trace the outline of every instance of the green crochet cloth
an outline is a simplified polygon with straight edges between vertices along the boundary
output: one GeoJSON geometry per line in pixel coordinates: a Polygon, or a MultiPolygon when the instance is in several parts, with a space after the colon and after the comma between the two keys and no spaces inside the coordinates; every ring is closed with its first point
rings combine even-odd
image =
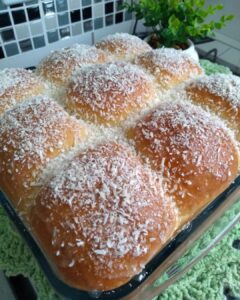
{"type": "Polygon", "coordinates": [[[229,74],[231,74],[232,73],[229,68],[218,64],[211,63],[210,61],[202,59],[201,61],[200,59],[200,63],[203,69],[205,70],[205,74],[208,75],[216,73],[229,74]]]}
{"type": "MultiPolygon", "coordinates": [[[[162,294],[154,299],[160,300],[203,299],[209,299],[220,300],[225,299],[224,288],[229,288],[234,296],[240,296],[240,251],[232,247],[233,240],[240,239],[240,224],[237,224],[223,240],[206,256],[187,272],[178,282],[171,286],[162,294]]],[[[0,208],[0,270],[4,270],[7,276],[13,276],[19,274],[23,275],[30,279],[38,295],[38,300],[55,300],[59,299],[46,279],[29,250],[13,226],[1,207],[0,208]]],[[[207,231],[204,235],[194,246],[181,260],[183,261],[189,257],[194,257],[196,253],[205,247],[206,243],[211,240],[216,227],[207,231]]],[[[207,74],[214,73],[231,73],[227,68],[213,64],[207,61],[200,61],[207,74]]],[[[228,217],[235,214],[236,210],[240,212],[240,201],[238,201],[237,206],[228,213],[228,217]]],[[[162,276],[154,285],[158,285],[163,279],[162,276]]]]}
{"type": "MultiPolygon", "coordinates": [[[[240,296],[240,250],[234,249],[232,246],[233,241],[240,238],[240,224],[237,224],[225,238],[205,257],[192,268],[188,272],[183,278],[169,288],[160,296],[156,298],[160,300],[201,299],[208,299],[219,300],[225,299],[224,293],[224,288],[228,287],[235,296],[240,296]]],[[[12,276],[21,274],[30,279],[36,290],[38,295],[38,300],[57,300],[58,298],[42,273],[29,250],[21,238],[12,225],[2,208],[0,206],[0,269],[5,271],[7,276],[12,276]]],[[[210,230],[204,235],[203,240],[210,239],[213,232],[210,230]]],[[[184,259],[193,252],[197,252],[201,239],[195,246],[190,253],[183,258],[184,259]]],[[[240,211],[240,201],[238,201],[238,211],[240,211]]]]}

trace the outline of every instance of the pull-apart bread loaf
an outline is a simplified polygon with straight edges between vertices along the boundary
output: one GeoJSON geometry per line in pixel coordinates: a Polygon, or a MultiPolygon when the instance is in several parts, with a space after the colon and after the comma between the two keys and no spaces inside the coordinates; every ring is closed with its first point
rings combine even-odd
{"type": "Polygon", "coordinates": [[[205,76],[199,64],[181,51],[170,49],[153,50],[143,41],[127,34],[117,34],[108,37],[95,46],[77,45],[53,52],[38,66],[36,74],[22,69],[7,69],[0,72],[0,188],[29,227],[35,239],[60,278],[71,286],[88,291],[105,291],[120,287],[144,269],[146,265],[179,230],[217,196],[228,187],[238,174],[238,146],[235,135],[239,138],[239,79],[234,76],[221,75],[205,76]]]}

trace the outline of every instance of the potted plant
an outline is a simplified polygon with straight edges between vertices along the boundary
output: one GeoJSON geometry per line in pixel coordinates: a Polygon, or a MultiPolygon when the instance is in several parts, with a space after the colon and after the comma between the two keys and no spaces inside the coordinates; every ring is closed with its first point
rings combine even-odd
{"type": "Polygon", "coordinates": [[[149,44],[154,48],[167,47],[180,48],[191,52],[194,47],[191,41],[212,36],[215,29],[221,29],[229,21],[233,19],[233,15],[222,15],[219,20],[208,20],[209,16],[213,15],[218,11],[224,9],[222,4],[205,6],[205,0],[139,0],[137,1],[131,1],[131,4],[127,3],[124,3],[124,7],[130,12],[135,13],[136,20],[139,20],[143,19],[144,26],[151,28],[152,33],[148,39],[149,44]]]}

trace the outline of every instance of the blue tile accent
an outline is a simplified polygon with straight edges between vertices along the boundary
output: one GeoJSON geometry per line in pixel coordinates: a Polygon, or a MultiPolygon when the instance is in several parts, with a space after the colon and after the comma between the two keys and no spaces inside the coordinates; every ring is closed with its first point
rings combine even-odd
{"type": "Polygon", "coordinates": [[[15,40],[15,36],[13,31],[10,27],[10,29],[3,30],[1,33],[2,40],[3,42],[7,42],[10,41],[15,40]]]}
{"type": "Polygon", "coordinates": [[[19,44],[20,48],[22,52],[26,52],[31,50],[33,49],[31,39],[26,39],[19,42],[19,44]]]}
{"type": "Polygon", "coordinates": [[[69,24],[69,17],[68,12],[63,12],[65,13],[58,14],[58,20],[59,26],[61,26],[69,24]]]}
{"type": "Polygon", "coordinates": [[[87,21],[83,23],[84,31],[85,32],[91,31],[93,29],[92,22],[93,21],[87,21]]]}
{"type": "Polygon", "coordinates": [[[5,5],[0,1],[0,11],[8,9],[7,8],[7,6],[5,5]]]}
{"type": "Polygon", "coordinates": [[[130,13],[126,11],[125,14],[125,21],[132,20],[132,13],[130,13]]]}
{"type": "Polygon", "coordinates": [[[45,46],[46,45],[44,36],[42,35],[43,36],[33,37],[33,40],[34,48],[40,48],[45,46]]]}
{"type": "Polygon", "coordinates": [[[91,4],[91,0],[82,0],[82,4],[83,8],[85,6],[90,6],[91,4]]]}
{"type": "Polygon", "coordinates": [[[82,33],[82,23],[80,22],[76,23],[75,22],[72,26],[72,35],[74,36],[82,33]]]}
{"type": "Polygon", "coordinates": [[[48,38],[48,42],[51,43],[55,42],[59,40],[58,34],[58,30],[54,30],[52,31],[48,31],[47,34],[48,38]]]}
{"type": "Polygon", "coordinates": [[[61,39],[65,38],[70,37],[70,27],[68,26],[66,27],[60,28],[59,30],[60,38],[63,38],[61,39]]]}
{"type": "Polygon", "coordinates": [[[106,26],[109,26],[113,24],[113,15],[110,15],[105,17],[106,26]]]}
{"type": "Polygon", "coordinates": [[[100,18],[96,18],[94,21],[94,29],[99,29],[103,27],[103,19],[101,16],[100,18]]]}
{"type": "Polygon", "coordinates": [[[68,5],[67,0],[56,0],[57,11],[60,12],[68,10],[68,5]]]}
{"type": "Polygon", "coordinates": [[[29,6],[33,5],[38,4],[39,1],[37,0],[31,0],[33,1],[28,1],[24,3],[26,4],[24,5],[29,6]]]}
{"type": "Polygon", "coordinates": [[[12,44],[7,44],[4,46],[6,53],[8,57],[13,56],[19,54],[19,49],[18,51],[17,43],[10,43],[12,44]]]}

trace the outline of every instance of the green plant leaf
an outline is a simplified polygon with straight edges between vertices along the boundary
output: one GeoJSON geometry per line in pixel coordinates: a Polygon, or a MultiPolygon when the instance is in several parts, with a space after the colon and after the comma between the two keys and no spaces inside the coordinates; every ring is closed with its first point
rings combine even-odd
{"type": "Polygon", "coordinates": [[[225,17],[225,19],[226,21],[230,21],[234,19],[236,17],[233,15],[229,15],[225,17]]]}
{"type": "Polygon", "coordinates": [[[125,3],[123,6],[130,12],[135,14],[136,19],[142,19],[145,26],[152,28],[153,32],[155,32],[163,44],[167,46],[186,42],[187,38],[202,38],[213,34],[215,30],[221,29],[227,22],[231,21],[234,17],[233,15],[223,15],[218,20],[206,22],[208,16],[213,15],[218,11],[223,9],[223,5],[221,4],[206,6],[206,0],[136,0],[138,1],[133,0],[131,4],[125,3]]]}
{"type": "Polygon", "coordinates": [[[174,15],[172,15],[169,19],[169,28],[170,28],[172,32],[177,33],[178,30],[181,23],[179,19],[174,15]]]}
{"type": "Polygon", "coordinates": [[[217,29],[221,29],[223,25],[221,22],[216,22],[215,25],[216,30],[217,29]]]}

